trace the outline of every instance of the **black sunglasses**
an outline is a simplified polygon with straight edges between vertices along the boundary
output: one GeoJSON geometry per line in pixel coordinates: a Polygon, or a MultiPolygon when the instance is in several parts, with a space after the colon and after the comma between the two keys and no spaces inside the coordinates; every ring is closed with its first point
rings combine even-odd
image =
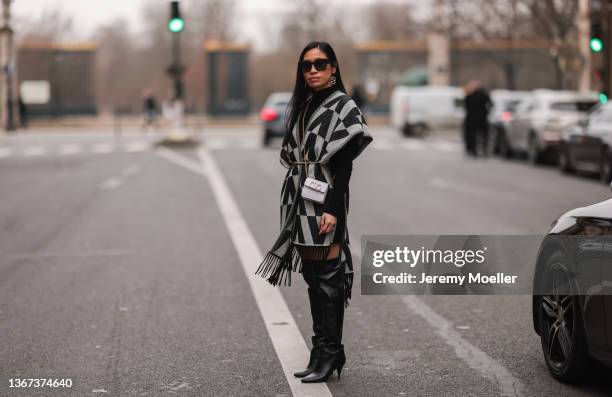
{"type": "Polygon", "coordinates": [[[300,66],[302,73],[306,73],[310,71],[313,64],[315,66],[316,71],[321,71],[325,70],[326,66],[332,62],[328,59],[322,59],[318,58],[313,61],[310,61],[304,60],[300,62],[300,66]]]}

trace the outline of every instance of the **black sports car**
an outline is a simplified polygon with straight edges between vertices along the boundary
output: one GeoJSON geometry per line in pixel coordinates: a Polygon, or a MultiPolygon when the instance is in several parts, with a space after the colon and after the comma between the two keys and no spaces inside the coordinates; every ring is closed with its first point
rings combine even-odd
{"type": "Polygon", "coordinates": [[[566,382],[578,381],[587,374],[593,359],[612,367],[612,198],[588,206],[574,209],[562,215],[556,220],[540,246],[535,274],[532,307],[534,327],[541,339],[545,360],[551,373],[556,379],[566,382]]]}

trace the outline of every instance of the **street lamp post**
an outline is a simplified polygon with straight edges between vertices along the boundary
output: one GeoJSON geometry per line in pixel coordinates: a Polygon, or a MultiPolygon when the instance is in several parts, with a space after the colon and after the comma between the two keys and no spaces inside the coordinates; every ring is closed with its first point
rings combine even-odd
{"type": "Polygon", "coordinates": [[[2,0],[3,11],[2,12],[2,25],[0,28],[0,64],[2,69],[0,85],[0,109],[2,109],[2,123],[6,131],[12,131],[16,128],[15,123],[14,110],[15,106],[14,93],[14,79],[15,73],[13,39],[14,33],[10,25],[10,7],[12,0],[2,0]]]}

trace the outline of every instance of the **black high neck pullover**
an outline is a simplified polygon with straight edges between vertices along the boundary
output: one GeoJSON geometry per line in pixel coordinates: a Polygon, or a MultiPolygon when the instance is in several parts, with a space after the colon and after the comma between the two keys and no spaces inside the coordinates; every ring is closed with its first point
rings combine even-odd
{"type": "Polygon", "coordinates": [[[311,97],[311,101],[306,111],[304,120],[304,124],[307,125],[308,122],[313,113],[323,102],[330,94],[337,90],[336,85],[330,85],[330,86],[317,91],[313,91],[311,97]]]}

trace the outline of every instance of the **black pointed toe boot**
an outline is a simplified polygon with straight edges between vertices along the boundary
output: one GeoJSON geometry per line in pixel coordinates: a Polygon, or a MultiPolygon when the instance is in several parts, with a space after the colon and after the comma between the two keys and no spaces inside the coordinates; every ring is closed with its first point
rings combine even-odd
{"type": "Polygon", "coordinates": [[[313,330],[314,334],[311,338],[313,348],[311,350],[309,362],[305,370],[294,373],[294,377],[302,378],[311,373],[317,367],[321,354],[321,344],[323,337],[323,315],[319,297],[315,289],[309,288],[308,291],[311,311],[313,322],[313,330]]]}
{"type": "Polygon", "coordinates": [[[294,377],[302,378],[311,373],[316,367],[320,358],[321,352],[321,344],[323,337],[323,315],[321,303],[317,289],[318,289],[317,280],[314,275],[314,271],[317,261],[303,260],[302,269],[302,273],[305,280],[309,287],[308,292],[311,313],[313,324],[313,330],[314,334],[311,338],[313,348],[311,349],[309,362],[305,370],[294,373],[294,377]]]}
{"type": "Polygon", "coordinates": [[[318,292],[322,301],[323,315],[323,339],[321,343],[321,353],[318,364],[312,372],[301,380],[304,383],[326,382],[335,369],[338,371],[338,379],[346,360],[343,346],[341,342],[342,334],[344,311],[344,269],[339,262],[338,258],[333,259],[323,260],[315,269],[315,274],[319,284],[318,292]]]}

